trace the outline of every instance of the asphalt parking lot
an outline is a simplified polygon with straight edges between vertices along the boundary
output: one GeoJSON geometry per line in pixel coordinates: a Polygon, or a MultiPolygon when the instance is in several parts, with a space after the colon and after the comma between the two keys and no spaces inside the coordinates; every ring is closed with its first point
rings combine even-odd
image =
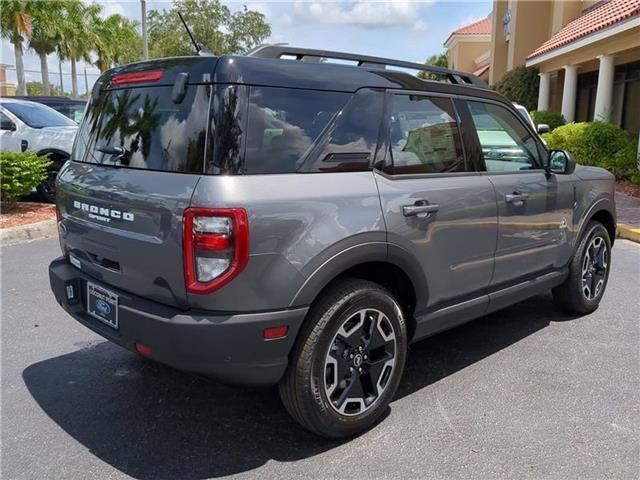
{"type": "Polygon", "coordinates": [[[275,389],[264,390],[233,388],[149,362],[102,340],[67,316],[49,293],[47,265],[60,251],[55,239],[2,248],[2,479],[201,479],[235,475],[248,478],[398,478],[482,479],[486,478],[637,479],[640,471],[640,245],[621,240],[615,243],[610,284],[600,309],[586,317],[572,318],[557,312],[547,294],[413,345],[401,387],[385,421],[363,436],[346,442],[324,441],[302,430],[286,415],[275,389]]]}

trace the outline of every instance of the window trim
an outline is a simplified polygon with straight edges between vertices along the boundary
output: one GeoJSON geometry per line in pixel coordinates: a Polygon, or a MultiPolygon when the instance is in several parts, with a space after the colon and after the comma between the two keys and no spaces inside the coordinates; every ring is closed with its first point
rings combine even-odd
{"type": "MultiPolygon", "coordinates": [[[[512,113],[519,123],[531,134],[537,148],[538,155],[542,152],[549,153],[547,147],[542,143],[538,134],[524,120],[517,112],[514,107],[510,104],[480,97],[476,97],[461,95],[458,97],[461,103],[460,107],[464,109],[465,115],[467,115],[469,120],[469,132],[470,140],[476,144],[476,147],[481,153],[482,149],[478,134],[468,103],[471,101],[492,104],[504,108],[512,113]]],[[[536,161],[536,167],[528,170],[518,170],[502,172],[487,171],[484,155],[482,155],[478,165],[483,169],[479,171],[484,174],[497,175],[547,172],[544,163],[538,165],[536,161]]]]}
{"type": "Polygon", "coordinates": [[[381,122],[379,139],[373,169],[378,173],[382,174],[385,178],[394,179],[439,178],[450,176],[464,176],[479,173],[469,169],[469,159],[461,125],[461,117],[456,104],[457,95],[439,92],[432,92],[424,90],[386,89],[385,94],[383,113],[383,118],[381,122]],[[461,148],[462,152],[465,171],[459,172],[436,172],[414,173],[394,173],[389,170],[393,167],[393,160],[389,152],[391,147],[391,143],[389,137],[389,125],[391,101],[394,95],[446,98],[451,102],[454,114],[461,148]]]}

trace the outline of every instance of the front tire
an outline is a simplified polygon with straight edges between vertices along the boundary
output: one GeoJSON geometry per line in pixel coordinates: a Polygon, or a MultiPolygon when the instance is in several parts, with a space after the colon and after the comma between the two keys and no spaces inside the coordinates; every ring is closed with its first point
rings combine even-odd
{"type": "Polygon", "coordinates": [[[611,243],[608,232],[602,224],[596,221],[590,221],[585,230],[569,268],[569,275],[564,283],[552,290],[555,303],[563,310],[569,313],[582,315],[595,311],[598,307],[607,285],[611,262],[611,243]]]}
{"type": "Polygon", "coordinates": [[[58,174],[61,168],[51,168],[47,173],[47,177],[43,181],[37,188],[37,192],[41,200],[48,203],[55,203],[56,199],[56,186],[55,182],[58,174]]]}
{"type": "Polygon", "coordinates": [[[377,423],[385,413],[398,387],[406,359],[407,343],[407,331],[402,309],[386,289],[372,282],[358,279],[344,279],[330,287],[312,307],[293,352],[290,364],[279,386],[280,395],[285,407],[292,417],[308,430],[327,438],[341,438],[361,433],[377,423]]]}

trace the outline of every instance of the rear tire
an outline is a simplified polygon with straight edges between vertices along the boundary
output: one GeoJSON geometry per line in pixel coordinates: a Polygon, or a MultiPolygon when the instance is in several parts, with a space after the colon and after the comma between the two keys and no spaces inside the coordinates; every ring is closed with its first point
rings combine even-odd
{"type": "Polygon", "coordinates": [[[407,347],[407,329],[401,308],[389,292],[374,282],[357,279],[344,279],[329,288],[311,308],[291,356],[290,364],[279,386],[280,395],[285,407],[292,417],[308,430],[328,438],[342,438],[360,433],[375,425],[387,411],[388,405],[397,390],[405,364],[407,347]]]}
{"type": "Polygon", "coordinates": [[[608,232],[602,224],[596,221],[590,221],[580,241],[574,257],[569,266],[569,275],[564,283],[552,290],[554,300],[557,306],[568,313],[577,314],[589,314],[597,309],[606,288],[611,264],[611,243],[608,232]]]}

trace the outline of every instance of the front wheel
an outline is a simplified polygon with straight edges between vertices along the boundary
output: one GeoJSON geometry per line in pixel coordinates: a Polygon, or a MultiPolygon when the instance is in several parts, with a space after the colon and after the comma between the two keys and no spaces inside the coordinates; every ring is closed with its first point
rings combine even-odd
{"type": "Polygon", "coordinates": [[[393,297],[387,290],[372,282],[356,279],[345,279],[330,288],[311,309],[292,356],[290,365],[280,385],[280,394],[287,411],[304,427],[322,436],[333,438],[347,437],[361,432],[373,426],[384,414],[399,385],[406,357],[407,343],[407,331],[402,311],[393,297]]]}
{"type": "Polygon", "coordinates": [[[569,275],[563,284],[553,289],[553,296],[557,305],[569,313],[580,314],[590,313],[597,309],[607,285],[611,263],[611,243],[608,232],[601,223],[593,221],[588,224],[580,241],[574,257],[569,267],[569,275]]]}

